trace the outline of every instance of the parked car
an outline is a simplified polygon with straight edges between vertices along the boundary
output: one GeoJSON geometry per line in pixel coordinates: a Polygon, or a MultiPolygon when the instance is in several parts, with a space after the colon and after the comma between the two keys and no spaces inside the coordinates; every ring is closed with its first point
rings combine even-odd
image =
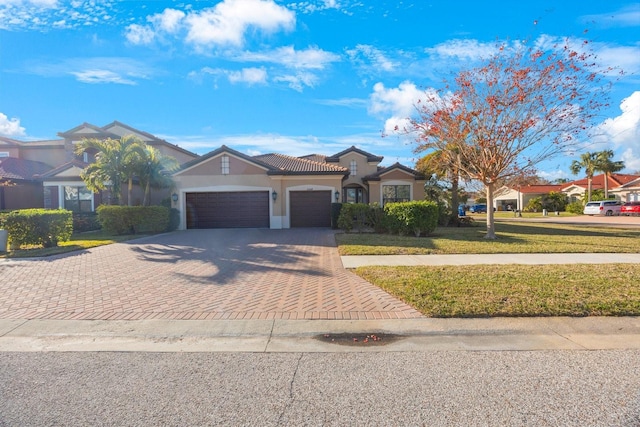
{"type": "Polygon", "coordinates": [[[472,205],[469,210],[470,210],[471,213],[486,213],[487,211],[487,205],[485,204],[474,204],[476,205],[472,205]]]}
{"type": "Polygon", "coordinates": [[[632,202],[628,202],[624,203],[621,207],[620,214],[623,215],[630,216],[628,215],[634,216],[636,216],[640,215],[640,201],[634,201],[632,202]]]}
{"type": "Polygon", "coordinates": [[[607,216],[620,215],[622,205],[620,201],[612,200],[605,201],[598,201],[588,202],[585,206],[583,213],[586,215],[602,215],[607,216]]]}

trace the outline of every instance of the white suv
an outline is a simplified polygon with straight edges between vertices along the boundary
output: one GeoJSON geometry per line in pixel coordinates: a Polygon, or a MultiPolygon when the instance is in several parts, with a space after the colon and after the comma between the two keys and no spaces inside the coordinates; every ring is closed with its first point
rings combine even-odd
{"type": "Polygon", "coordinates": [[[586,215],[603,215],[607,216],[620,215],[621,205],[623,204],[619,201],[613,200],[608,200],[606,201],[598,201],[588,202],[585,206],[583,213],[586,215]]]}

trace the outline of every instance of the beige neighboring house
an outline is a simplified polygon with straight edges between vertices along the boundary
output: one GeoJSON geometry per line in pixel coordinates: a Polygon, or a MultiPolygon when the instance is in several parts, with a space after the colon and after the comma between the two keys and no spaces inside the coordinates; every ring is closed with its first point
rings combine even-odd
{"type": "Polygon", "coordinates": [[[335,202],[356,203],[383,203],[395,201],[423,200],[425,179],[420,173],[397,163],[386,168],[378,165],[384,159],[353,147],[331,156],[314,154],[300,157],[294,157],[276,153],[254,156],[249,156],[227,147],[223,146],[188,163],[173,175],[176,185],[176,191],[173,195],[174,205],[181,213],[180,229],[254,227],[275,229],[301,227],[329,227],[331,223],[331,204],[335,202]]]}
{"type": "MultiPolygon", "coordinates": [[[[95,194],[86,188],[80,176],[84,168],[95,159],[89,152],[77,157],[74,151],[74,146],[85,138],[116,139],[130,135],[136,136],[165,155],[173,157],[181,164],[196,159],[198,155],[161,139],[120,122],[116,121],[102,127],[84,123],[70,130],[57,134],[63,139],[35,141],[20,141],[0,137],[0,159],[5,167],[0,166],[0,181],[9,181],[14,185],[7,187],[0,186],[0,209],[18,209],[36,207],[53,208],[64,208],[77,212],[92,212],[102,203],[108,203],[110,196],[108,190],[95,194]]],[[[171,194],[169,189],[152,191],[151,202],[155,205],[171,194]]],[[[143,199],[143,190],[137,186],[134,189],[132,204],[140,204],[143,199]]],[[[123,202],[127,204],[126,193],[123,202]]]]}
{"type": "MultiPolygon", "coordinates": [[[[515,187],[504,186],[497,190],[494,200],[495,205],[500,210],[506,210],[507,206],[512,206],[513,209],[521,209],[525,207],[532,198],[539,197],[552,191],[561,192],[565,194],[569,202],[574,202],[579,200],[583,200],[588,190],[588,182],[587,177],[577,180],[558,185],[530,185],[515,187]]],[[[608,185],[609,197],[613,196],[622,202],[640,200],[640,175],[618,174],[611,174],[608,178],[608,185]]],[[[605,175],[601,174],[593,176],[592,183],[592,190],[604,190],[605,175]]]]}

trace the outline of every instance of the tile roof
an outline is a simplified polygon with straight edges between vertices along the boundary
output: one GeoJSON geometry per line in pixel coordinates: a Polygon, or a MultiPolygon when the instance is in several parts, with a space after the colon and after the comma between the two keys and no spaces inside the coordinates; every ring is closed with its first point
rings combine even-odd
{"type": "Polygon", "coordinates": [[[300,156],[299,158],[318,162],[325,163],[326,163],[326,160],[327,156],[320,154],[308,154],[310,155],[300,156]]]}
{"type": "MultiPolygon", "coordinates": [[[[608,181],[608,187],[610,190],[628,183],[640,177],[640,175],[620,174],[610,174],[608,181]]],[[[604,189],[604,182],[605,174],[594,175],[592,182],[592,189],[604,189]]],[[[572,186],[577,186],[586,188],[588,185],[588,180],[585,176],[585,178],[563,184],[562,188],[566,188],[572,186]]]]}
{"type": "Polygon", "coordinates": [[[10,179],[11,180],[32,180],[37,175],[45,173],[51,169],[51,167],[41,162],[22,159],[11,157],[7,157],[5,158],[0,158],[0,180],[10,179]]]}
{"type": "Polygon", "coordinates": [[[47,171],[39,175],[40,178],[48,178],[53,177],[59,173],[68,169],[75,166],[82,169],[86,168],[89,164],[79,160],[74,159],[74,160],[65,163],[47,171]]]}
{"type": "Polygon", "coordinates": [[[541,185],[534,184],[530,185],[525,185],[518,187],[514,187],[513,189],[518,190],[522,193],[528,194],[543,193],[556,192],[560,192],[562,188],[566,188],[567,184],[550,185],[541,185]]]}
{"type": "Polygon", "coordinates": [[[340,158],[341,157],[351,152],[357,153],[366,157],[368,162],[380,162],[383,160],[383,156],[377,156],[359,149],[355,146],[351,146],[351,147],[338,153],[328,157],[324,160],[327,162],[339,162],[340,158]]]}
{"type": "Polygon", "coordinates": [[[398,169],[413,175],[415,179],[424,180],[425,176],[419,172],[403,165],[397,162],[389,167],[379,168],[378,167],[378,171],[372,174],[363,177],[363,181],[379,181],[382,175],[391,171],[394,169],[398,169]]]}
{"type": "Polygon", "coordinates": [[[281,173],[288,174],[303,174],[316,173],[327,174],[331,173],[348,174],[348,170],[340,166],[318,161],[284,155],[275,153],[254,156],[253,158],[270,165],[278,170],[270,172],[270,174],[277,174],[281,173]]]}

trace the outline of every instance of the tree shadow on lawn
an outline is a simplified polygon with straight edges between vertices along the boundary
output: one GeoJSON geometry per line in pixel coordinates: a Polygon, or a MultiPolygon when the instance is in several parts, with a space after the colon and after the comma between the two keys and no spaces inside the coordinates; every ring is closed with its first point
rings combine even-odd
{"type": "Polygon", "coordinates": [[[325,229],[314,230],[310,229],[293,231],[287,230],[247,229],[215,229],[213,230],[187,230],[164,235],[142,242],[132,242],[131,249],[140,261],[167,264],[171,264],[170,271],[177,279],[204,284],[227,285],[257,274],[255,280],[258,285],[259,275],[279,273],[298,275],[301,281],[305,276],[326,277],[333,273],[322,266],[320,262],[322,247],[335,247],[333,232],[325,229]],[[321,248],[313,251],[312,246],[321,248]]]}

